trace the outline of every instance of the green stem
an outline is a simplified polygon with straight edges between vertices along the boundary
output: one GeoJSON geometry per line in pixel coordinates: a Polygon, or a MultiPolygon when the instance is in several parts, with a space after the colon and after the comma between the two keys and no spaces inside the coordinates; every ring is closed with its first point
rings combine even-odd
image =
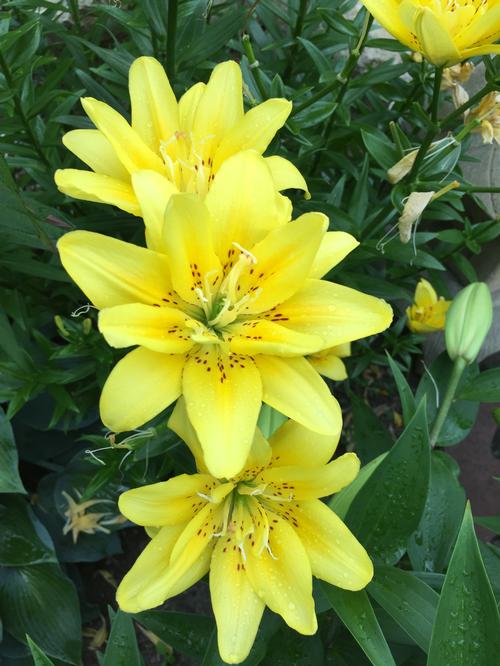
{"type": "Polygon", "coordinates": [[[259,66],[259,63],[255,56],[255,54],[248,34],[243,34],[242,41],[243,48],[247,57],[254,81],[260,94],[262,100],[266,100],[268,96],[259,66]]]}
{"type": "Polygon", "coordinates": [[[300,2],[295,25],[293,32],[293,36],[294,42],[291,47],[289,60],[283,76],[286,81],[289,78],[292,72],[293,67],[298,48],[297,39],[302,33],[305,17],[306,16],[308,0],[300,0],[300,2]]]}
{"type": "Polygon", "coordinates": [[[438,118],[440,92],[443,69],[443,67],[436,67],[434,77],[433,91],[430,109],[431,113],[432,125],[428,130],[421,145],[412,168],[406,179],[410,182],[415,181],[418,176],[421,165],[434,139],[440,130],[440,126],[438,118]]]}
{"type": "Polygon", "coordinates": [[[176,60],[176,43],[177,21],[178,0],[168,0],[167,46],[167,55],[166,68],[169,79],[172,80],[175,74],[176,60]]]}
{"type": "Polygon", "coordinates": [[[21,99],[17,90],[9,67],[7,62],[4,58],[2,53],[0,51],[0,68],[3,72],[7,83],[13,94],[13,100],[17,113],[34,148],[43,163],[51,170],[52,166],[45,154],[41,144],[32,127],[23,109],[21,99]]]}
{"type": "Polygon", "coordinates": [[[446,392],[439,408],[430,436],[430,444],[432,448],[434,448],[453,402],[458,385],[467,364],[465,360],[459,357],[457,357],[454,363],[452,371],[446,390],[446,392]]]}
{"type": "Polygon", "coordinates": [[[485,187],[477,186],[469,185],[471,186],[465,185],[461,185],[455,190],[470,193],[500,193],[500,187],[485,187]]]}
{"type": "Polygon", "coordinates": [[[80,14],[78,0],[69,0],[69,8],[76,28],[78,33],[81,34],[82,30],[81,29],[80,14]]]}

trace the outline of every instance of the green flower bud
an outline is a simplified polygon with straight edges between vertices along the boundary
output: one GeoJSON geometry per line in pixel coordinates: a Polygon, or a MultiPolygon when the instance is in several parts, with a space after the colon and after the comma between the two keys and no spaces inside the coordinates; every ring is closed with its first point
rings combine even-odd
{"type": "Polygon", "coordinates": [[[475,360],[483,344],[492,323],[493,313],[492,298],[488,287],[485,283],[477,282],[469,285],[456,295],[448,311],[446,318],[445,334],[446,346],[449,356],[453,360],[461,358],[469,364],[475,360]]]}

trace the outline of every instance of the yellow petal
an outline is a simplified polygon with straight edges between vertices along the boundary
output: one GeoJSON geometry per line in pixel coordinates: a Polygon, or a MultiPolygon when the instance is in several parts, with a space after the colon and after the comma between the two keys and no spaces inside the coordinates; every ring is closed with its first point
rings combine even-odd
{"type": "Polygon", "coordinates": [[[204,459],[203,453],[199,439],[189,419],[187,412],[184,398],[181,396],[177,401],[168,422],[168,427],[180,437],[188,446],[195,459],[197,469],[202,472],[206,472],[207,470],[204,459]]]}
{"type": "Polygon", "coordinates": [[[139,216],[141,211],[135,195],[130,183],[104,174],[74,169],[60,169],[55,172],[54,177],[58,189],[65,194],[77,199],[113,205],[133,215],[139,216]]]}
{"type": "MultiPolygon", "coordinates": [[[[256,261],[255,265],[247,268],[240,278],[241,294],[254,293],[243,311],[252,314],[270,310],[292,296],[305,282],[324,233],[324,215],[311,213],[293,222],[271,232],[250,250],[256,261]]],[[[269,318],[273,320],[273,313],[269,313],[269,318]]]]}
{"type": "Polygon", "coordinates": [[[311,278],[321,278],[337,265],[350,253],[359,246],[359,242],[350,234],[343,232],[337,232],[333,231],[325,234],[321,242],[319,249],[313,262],[309,276],[311,278]]]}
{"type": "Polygon", "coordinates": [[[244,467],[246,478],[249,478],[249,471],[257,469],[259,470],[263,467],[267,466],[270,462],[272,454],[272,450],[268,441],[257,427],[254,436],[252,444],[244,467]]]}
{"type": "Polygon", "coordinates": [[[246,151],[233,156],[224,163],[215,178],[204,202],[213,217],[214,239],[216,252],[224,264],[230,257],[229,252],[234,253],[234,241],[248,250],[271,230],[288,222],[289,210],[278,197],[271,174],[264,159],[253,151],[246,151]]]}
{"type": "Polygon", "coordinates": [[[217,170],[224,161],[237,152],[252,149],[262,154],[266,149],[278,130],[284,125],[292,109],[292,103],[284,99],[273,98],[266,101],[249,110],[240,121],[225,134],[215,154],[213,167],[217,170]]]}
{"type": "Polygon", "coordinates": [[[316,336],[297,333],[274,322],[266,320],[250,319],[243,322],[232,325],[227,329],[227,333],[230,338],[230,348],[232,352],[243,354],[267,354],[287,357],[292,356],[302,356],[318,350],[322,345],[322,339],[316,336]]]}
{"type": "Polygon", "coordinates": [[[168,140],[179,127],[177,102],[163,67],[155,58],[143,56],[136,59],[131,66],[129,73],[129,90],[131,102],[132,127],[152,151],[158,155],[160,147],[160,142],[168,140]]]}
{"type": "Polygon", "coordinates": [[[414,300],[416,304],[421,307],[425,307],[433,305],[438,302],[438,297],[434,289],[430,283],[422,277],[416,287],[415,296],[414,300]]]}
{"type": "Polygon", "coordinates": [[[111,431],[118,432],[132,430],[146,423],[170,405],[181,393],[181,377],[185,359],[184,355],[163,354],[139,347],[128,354],[115,365],[103,388],[100,400],[100,409],[102,421],[111,431]]]}
{"type": "Polygon", "coordinates": [[[345,365],[341,359],[334,354],[324,355],[319,354],[318,356],[310,356],[308,359],[317,372],[326,377],[335,381],[341,381],[347,379],[347,373],[345,365]]]}
{"type": "Polygon", "coordinates": [[[179,112],[179,123],[181,131],[188,133],[193,131],[193,123],[197,107],[206,87],[204,83],[198,82],[187,90],[180,99],[178,108],[179,112]]]}
{"type": "Polygon", "coordinates": [[[196,354],[190,357],[186,365],[183,376],[183,392],[189,417],[197,433],[204,452],[207,467],[216,478],[229,478],[239,473],[244,465],[252,444],[261,403],[262,391],[259,374],[252,359],[234,354],[224,354],[217,347],[205,346],[196,354]]]}
{"type": "Polygon", "coordinates": [[[162,161],[158,155],[152,151],[119,113],[106,104],[92,98],[82,98],[82,104],[85,111],[96,127],[104,134],[111,144],[120,161],[129,173],[143,169],[149,169],[164,173],[165,169],[162,161]]]}
{"type": "Polygon", "coordinates": [[[453,41],[444,23],[429,9],[424,7],[416,14],[414,24],[417,37],[421,45],[423,53],[429,61],[436,65],[453,65],[461,60],[461,56],[453,41]]]}
{"type": "Polygon", "coordinates": [[[312,594],[312,580],[310,564],[305,550],[294,530],[285,521],[273,514],[268,514],[271,525],[269,544],[272,555],[266,549],[259,555],[248,548],[246,569],[253,588],[257,594],[272,611],[280,614],[289,626],[302,634],[311,635],[317,631],[317,625],[312,594]]]}
{"type": "Polygon", "coordinates": [[[58,248],[62,264],[68,273],[93,304],[100,308],[110,307],[116,305],[136,302],[150,304],[159,303],[168,298],[170,306],[174,307],[179,303],[168,296],[170,285],[169,271],[166,257],[143,248],[104,235],[86,231],[75,231],[64,235],[58,242],[58,248]]]}
{"type": "Polygon", "coordinates": [[[119,498],[119,508],[121,513],[134,523],[144,526],[154,525],[156,526],[184,524],[191,520],[198,511],[206,505],[206,500],[200,498],[199,493],[210,494],[211,490],[217,485],[217,481],[207,474],[182,474],[166,481],[132,489],[121,494],[119,498]]]}
{"type": "Polygon", "coordinates": [[[200,305],[200,296],[197,290],[206,291],[207,282],[213,290],[221,275],[221,266],[213,248],[210,217],[206,207],[198,196],[185,194],[178,194],[171,197],[165,213],[165,219],[163,231],[163,244],[168,255],[172,279],[175,289],[185,300],[196,305],[200,305]]]}
{"type": "Polygon", "coordinates": [[[146,547],[118,587],[116,597],[120,608],[126,612],[134,613],[149,609],[159,605],[168,598],[178,595],[202,578],[208,571],[210,562],[211,550],[207,547],[187,570],[176,578],[171,575],[171,571],[168,565],[173,547],[183,530],[182,526],[164,526],[146,547]]]}
{"type": "Polygon", "coordinates": [[[288,189],[299,189],[304,190],[306,198],[309,199],[310,197],[306,182],[299,171],[290,161],[278,156],[271,156],[264,159],[271,173],[276,189],[280,191],[288,189]]]}
{"type": "Polygon", "coordinates": [[[263,390],[263,401],[279,411],[314,431],[326,435],[339,436],[342,424],[341,410],[336,400],[331,394],[327,386],[318,374],[304,358],[291,358],[287,359],[262,355],[257,355],[254,360],[261,375],[263,390]]]}
{"type": "Polygon", "coordinates": [[[465,49],[462,51],[461,55],[463,59],[469,59],[478,56],[485,55],[489,55],[500,54],[500,44],[486,44],[481,46],[465,49]]]}
{"type": "Polygon", "coordinates": [[[386,329],[392,321],[392,309],[385,301],[344,286],[320,280],[309,279],[295,295],[275,308],[272,314],[284,325],[300,332],[314,334],[323,338],[325,348],[373,335],[386,329]]]}
{"type": "Polygon", "coordinates": [[[163,242],[162,234],[166,207],[170,199],[171,195],[177,192],[177,187],[166,178],[155,171],[145,170],[135,172],[132,176],[132,183],[133,189],[139,203],[146,230],[146,239],[147,245],[150,249],[161,252],[165,250],[163,242]]]}
{"type": "Polygon", "coordinates": [[[395,37],[404,44],[415,50],[415,45],[411,45],[412,42],[410,32],[407,27],[400,18],[399,11],[400,0],[362,0],[363,4],[374,17],[378,23],[382,26],[395,37]]]}
{"type": "Polygon", "coordinates": [[[96,173],[103,174],[125,182],[129,182],[129,174],[118,158],[111,144],[99,130],[78,129],[67,132],[62,139],[64,145],[74,154],[92,169],[96,173]]]}
{"type": "Polygon", "coordinates": [[[201,139],[206,139],[211,136],[214,148],[229,130],[240,121],[243,115],[242,77],[239,65],[233,61],[227,61],[217,65],[213,70],[205,89],[198,103],[193,124],[194,133],[201,139]]]}
{"type": "MultiPolygon", "coordinates": [[[[485,12],[480,16],[478,16],[471,21],[455,36],[454,41],[458,48],[481,47],[481,42],[488,42],[482,46],[487,49],[483,53],[494,53],[489,50],[500,37],[500,7],[497,2],[495,6],[487,7],[485,12]]],[[[489,5],[494,5],[490,1],[489,5]]],[[[496,45],[498,50],[500,45],[496,45]]]]}
{"type": "Polygon", "coordinates": [[[263,471],[256,479],[256,484],[265,483],[269,485],[264,493],[277,494],[273,491],[281,490],[284,496],[290,494],[294,500],[308,500],[327,496],[337,492],[352,482],[359,472],[360,462],[356,454],[352,453],[346,453],[335,460],[324,466],[310,467],[294,467],[286,466],[270,467],[263,471]]]}
{"type": "Polygon", "coordinates": [[[335,513],[319,500],[299,502],[299,508],[292,512],[298,524],[295,529],[308,555],[311,565],[313,575],[340,588],[354,591],[362,589],[369,583],[373,576],[373,565],[368,555],[363,547],[335,513]]]}
{"type": "Polygon", "coordinates": [[[331,458],[336,449],[340,436],[340,428],[336,435],[323,435],[306,428],[296,421],[289,420],[277,429],[270,439],[272,450],[272,467],[285,466],[292,466],[315,467],[326,464],[331,458]]]}
{"type": "Polygon", "coordinates": [[[210,569],[210,591],[212,606],[217,624],[219,653],[224,663],[240,663],[248,656],[255,639],[258,628],[265,606],[264,602],[256,595],[245,571],[245,565],[242,555],[233,538],[219,538],[213,553],[210,569]]]}
{"type": "Polygon", "coordinates": [[[191,330],[185,327],[185,323],[189,318],[179,310],[167,307],[155,307],[148,305],[133,303],[106,308],[99,313],[99,329],[110,346],[118,348],[139,345],[155,351],[170,354],[177,354],[189,351],[194,344],[190,337],[191,330]]]}

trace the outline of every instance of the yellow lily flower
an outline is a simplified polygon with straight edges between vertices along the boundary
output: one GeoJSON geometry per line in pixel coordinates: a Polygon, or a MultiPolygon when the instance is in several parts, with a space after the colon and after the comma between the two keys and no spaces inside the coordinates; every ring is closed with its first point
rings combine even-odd
{"type": "Polygon", "coordinates": [[[253,644],[265,606],[281,616],[290,627],[303,634],[315,634],[317,626],[312,590],[312,575],[347,590],[360,590],[369,583],[373,575],[372,562],[363,547],[334,512],[318,499],[339,491],[356,478],[360,462],[354,453],[347,453],[329,463],[339,437],[319,435],[290,420],[275,432],[268,442],[257,429],[249,459],[242,473],[228,479],[216,478],[207,473],[201,453],[201,447],[188,420],[183,399],[177,403],[169,424],[187,443],[201,465],[197,474],[177,476],[169,480],[125,492],[119,499],[120,510],[133,522],[145,526],[152,539],[118,587],[117,602],[123,611],[134,613],[155,607],[188,588],[210,571],[210,593],[218,631],[219,652],[225,663],[239,663],[246,658],[253,644]]]}
{"type": "Polygon", "coordinates": [[[500,53],[500,44],[495,43],[500,37],[500,0],[361,0],[377,21],[402,43],[414,51],[421,52],[432,64],[450,66],[472,57],[489,54],[500,53]]]}
{"type": "Polygon", "coordinates": [[[323,350],[315,354],[308,356],[308,360],[319,373],[335,381],[341,381],[347,378],[347,371],[342,358],[347,357],[351,355],[351,343],[347,342],[323,350]]]}
{"type": "Polygon", "coordinates": [[[442,297],[438,297],[435,290],[429,282],[422,278],[416,288],[413,305],[407,308],[408,326],[411,331],[418,333],[429,333],[444,329],[446,318],[446,313],[450,306],[451,301],[447,301],[442,297]]]}
{"type": "MultiPolygon", "coordinates": [[[[110,512],[98,513],[91,512],[87,513],[87,509],[97,504],[108,503],[112,503],[110,500],[96,499],[80,502],[75,501],[66,491],[61,492],[67,503],[67,509],[64,513],[66,518],[66,522],[63,528],[63,535],[68,534],[71,530],[73,543],[77,542],[80,533],[94,534],[98,531],[108,534],[111,532],[103,525],[115,523],[115,519],[104,521],[104,524],[100,522],[104,517],[111,515],[110,512]]],[[[78,493],[76,490],[79,499],[78,493]]]]}
{"type": "Polygon", "coordinates": [[[102,422],[114,432],[133,430],[153,418],[183,394],[186,399],[189,416],[201,440],[209,469],[217,477],[233,476],[240,471],[248,455],[262,401],[320,434],[334,434],[338,427],[339,406],[322,379],[304,357],[320,350],[383,331],[391,322],[392,310],[385,302],[352,289],[319,279],[359,244],[344,232],[326,232],[329,220],[321,213],[308,213],[292,222],[277,198],[265,159],[249,150],[229,158],[221,168],[205,201],[194,195],[178,194],[171,196],[162,225],[162,205],[145,218],[148,232],[160,251],[154,251],[91,232],[77,231],[66,234],[58,243],[63,266],[94,305],[100,309],[99,328],[109,344],[118,348],[140,345],[116,364],[103,389],[100,404],[102,422]]]}
{"type": "MultiPolygon", "coordinates": [[[[175,192],[188,192],[206,195],[219,169],[228,158],[242,150],[253,149],[262,154],[289,116],[292,103],[282,98],[269,99],[244,113],[241,69],[235,61],[223,62],[215,67],[207,84],[199,83],[191,86],[177,102],[163,67],[155,58],[143,56],[135,60],[130,68],[129,87],[131,102],[131,124],[109,105],[92,98],[82,98],[82,105],[97,129],[72,130],[63,137],[64,145],[92,170],[65,169],[56,171],[55,180],[59,189],[74,198],[114,205],[134,215],[142,216],[137,185],[133,177],[138,171],[149,170],[156,174],[155,183],[163,200],[175,192]]],[[[297,188],[307,191],[306,183],[297,169],[283,157],[273,156],[265,159],[278,189],[297,188]]]]}

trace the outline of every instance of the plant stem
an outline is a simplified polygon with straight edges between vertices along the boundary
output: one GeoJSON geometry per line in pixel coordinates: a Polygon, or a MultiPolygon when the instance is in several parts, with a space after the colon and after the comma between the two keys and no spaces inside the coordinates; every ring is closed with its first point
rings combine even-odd
{"type": "Polygon", "coordinates": [[[80,14],[78,0],[69,0],[69,4],[70,12],[72,16],[74,23],[78,33],[81,34],[82,30],[81,29],[80,14]]]}
{"type": "Polygon", "coordinates": [[[0,51],[0,68],[3,72],[7,83],[13,94],[13,100],[17,113],[34,148],[43,163],[52,170],[52,166],[45,154],[41,144],[32,127],[23,109],[21,99],[17,90],[9,67],[7,62],[4,58],[2,53],[0,51]]]}
{"type": "Polygon", "coordinates": [[[290,77],[293,67],[298,48],[297,39],[302,33],[307,8],[308,0],[300,0],[300,2],[295,25],[293,32],[293,36],[294,42],[291,47],[289,60],[284,72],[283,77],[286,81],[290,77]]]}
{"type": "Polygon", "coordinates": [[[249,66],[253,76],[254,81],[259,91],[262,100],[266,100],[268,96],[264,82],[262,77],[262,73],[259,67],[259,61],[257,60],[248,34],[244,34],[242,38],[242,44],[246,55],[249,62],[249,66]]]}
{"type": "Polygon", "coordinates": [[[452,371],[443,400],[439,408],[430,436],[430,444],[432,448],[434,448],[453,402],[458,385],[467,364],[463,358],[459,357],[455,359],[452,371]]]}
{"type": "Polygon", "coordinates": [[[167,55],[166,68],[168,76],[171,80],[175,76],[176,58],[176,40],[177,20],[178,0],[168,0],[167,47],[167,55]]]}
{"type": "Polygon", "coordinates": [[[433,141],[440,129],[438,117],[439,105],[439,101],[443,67],[436,67],[434,77],[433,92],[430,109],[431,113],[432,125],[428,130],[421,145],[412,168],[407,177],[408,182],[413,182],[418,176],[420,167],[433,141]]]}

